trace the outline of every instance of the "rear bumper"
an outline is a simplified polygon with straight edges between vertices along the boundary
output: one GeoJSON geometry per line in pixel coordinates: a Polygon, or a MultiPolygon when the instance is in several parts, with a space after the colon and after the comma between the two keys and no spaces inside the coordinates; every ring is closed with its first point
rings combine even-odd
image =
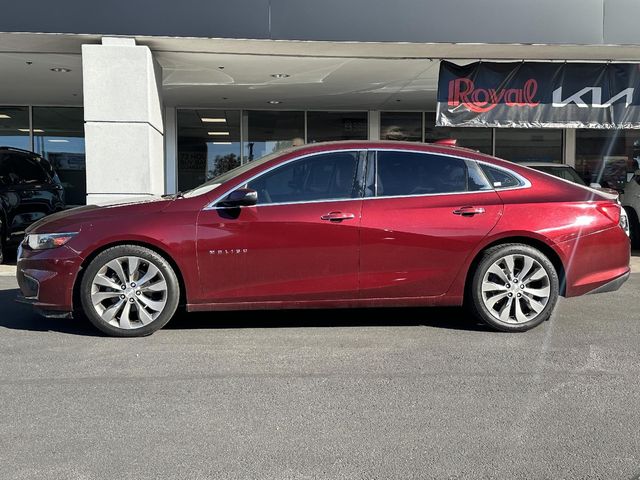
{"type": "Polygon", "coordinates": [[[620,276],[587,293],[590,294],[594,294],[612,292],[617,290],[628,280],[630,275],[630,270],[628,272],[620,276]]]}
{"type": "Polygon", "coordinates": [[[69,317],[73,309],[73,288],[77,275],[82,263],[82,258],[69,248],[64,246],[59,248],[39,251],[21,250],[18,259],[16,277],[20,290],[20,295],[15,299],[19,302],[31,305],[39,312],[46,316],[69,317]]]}

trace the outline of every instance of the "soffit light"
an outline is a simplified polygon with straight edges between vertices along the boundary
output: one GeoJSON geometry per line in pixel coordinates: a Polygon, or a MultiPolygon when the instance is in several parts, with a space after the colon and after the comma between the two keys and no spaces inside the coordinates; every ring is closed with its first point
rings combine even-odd
{"type": "Polygon", "coordinates": [[[200,120],[204,123],[224,123],[226,122],[226,118],[218,118],[208,117],[204,117],[200,120]]]}
{"type": "Polygon", "coordinates": [[[227,136],[231,133],[228,132],[218,131],[212,131],[208,132],[208,135],[213,136],[227,136]]]}
{"type": "Polygon", "coordinates": [[[53,72],[60,73],[66,73],[71,72],[71,69],[70,69],[63,67],[56,67],[49,69],[53,72]]]}
{"type": "Polygon", "coordinates": [[[283,102],[276,100],[275,100],[271,100],[267,103],[272,104],[279,104],[283,102]]]}
{"type": "Polygon", "coordinates": [[[271,74],[271,77],[276,78],[286,78],[290,77],[290,75],[285,73],[278,73],[274,74],[271,74]]]}

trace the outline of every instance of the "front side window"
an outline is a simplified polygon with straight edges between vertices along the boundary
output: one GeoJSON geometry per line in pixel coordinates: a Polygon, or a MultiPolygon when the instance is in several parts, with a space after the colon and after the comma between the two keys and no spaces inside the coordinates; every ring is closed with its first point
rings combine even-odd
{"type": "Polygon", "coordinates": [[[267,173],[252,181],[248,184],[248,188],[256,190],[258,194],[258,204],[272,204],[354,198],[358,194],[355,185],[358,157],[358,152],[340,152],[321,154],[294,161],[267,173]]]}
{"type": "Polygon", "coordinates": [[[403,196],[454,193],[484,190],[491,188],[472,162],[468,164],[464,159],[416,152],[380,151],[377,155],[377,165],[376,186],[377,196],[403,196]]]}

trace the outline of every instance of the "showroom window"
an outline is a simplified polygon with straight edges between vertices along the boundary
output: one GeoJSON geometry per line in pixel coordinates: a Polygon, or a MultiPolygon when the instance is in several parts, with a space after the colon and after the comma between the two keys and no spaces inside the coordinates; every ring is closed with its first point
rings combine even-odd
{"type": "Polygon", "coordinates": [[[640,162],[640,130],[603,130],[577,129],[576,134],[576,153],[575,168],[587,183],[599,183],[604,187],[613,188],[619,190],[623,189],[629,175],[639,168],[640,162]]]}
{"type": "Polygon", "coordinates": [[[33,107],[33,150],[48,160],[55,169],[65,189],[66,204],[70,207],[86,204],[86,176],[83,108],[73,107],[33,107]]]}
{"type": "Polygon", "coordinates": [[[31,147],[30,136],[29,107],[14,107],[8,106],[6,107],[0,107],[0,146],[5,146],[30,150],[31,147]]]}
{"type": "Polygon", "coordinates": [[[422,112],[380,112],[380,139],[385,140],[411,141],[418,142],[422,142],[422,112]]]}
{"type": "Polygon", "coordinates": [[[242,113],[246,117],[247,133],[244,145],[244,157],[247,161],[251,161],[286,148],[304,144],[305,132],[304,111],[246,111],[242,113]]]}
{"type": "Polygon", "coordinates": [[[562,163],[563,157],[563,131],[560,129],[530,129],[508,128],[495,128],[495,156],[515,162],[549,162],[562,163]]]}
{"type": "Polygon", "coordinates": [[[177,111],[178,181],[178,190],[183,191],[196,187],[204,182],[240,165],[241,159],[240,110],[181,109],[177,111]]]}
{"type": "Polygon", "coordinates": [[[457,146],[463,147],[479,151],[488,154],[492,154],[493,148],[493,128],[467,127],[435,127],[435,112],[425,112],[425,142],[432,143],[438,140],[445,139],[457,139],[457,146]]]}
{"type": "Polygon", "coordinates": [[[307,143],[311,143],[338,140],[364,140],[368,139],[368,112],[341,112],[319,111],[309,111],[307,114],[307,143]]]}

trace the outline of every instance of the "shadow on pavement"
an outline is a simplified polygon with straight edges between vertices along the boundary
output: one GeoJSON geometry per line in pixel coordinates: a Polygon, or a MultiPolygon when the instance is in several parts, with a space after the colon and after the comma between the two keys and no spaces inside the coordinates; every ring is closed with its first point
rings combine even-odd
{"type": "MultiPolygon", "coordinates": [[[[463,308],[374,308],[368,309],[284,310],[229,311],[219,312],[193,313],[179,312],[165,328],[173,330],[209,329],[280,328],[320,327],[375,327],[398,326],[426,326],[430,327],[474,331],[491,331],[485,325],[476,321],[463,308]]],[[[103,336],[84,319],[51,319],[45,318],[32,311],[31,306],[15,303],[17,289],[0,290],[0,327],[17,330],[34,331],[51,331],[75,335],[92,336],[103,336]]]]}

